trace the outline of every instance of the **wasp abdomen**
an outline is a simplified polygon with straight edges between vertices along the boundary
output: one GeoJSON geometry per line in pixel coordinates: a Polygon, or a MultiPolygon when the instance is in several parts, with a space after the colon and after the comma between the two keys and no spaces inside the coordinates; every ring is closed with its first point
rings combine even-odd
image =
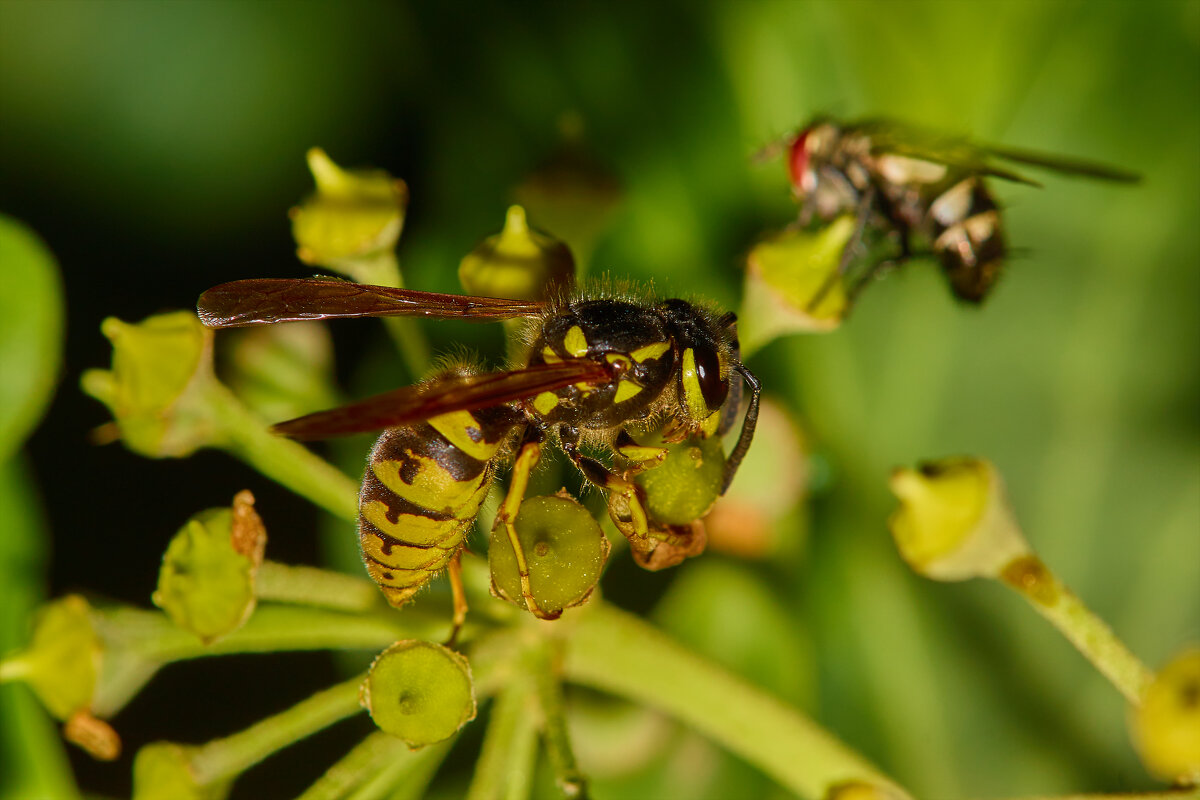
{"type": "Polygon", "coordinates": [[[438,416],[414,426],[386,430],[378,439],[372,451],[360,494],[359,511],[360,546],[367,570],[393,606],[401,606],[441,570],[462,547],[488,491],[492,476],[491,461],[513,423],[506,414],[461,411],[438,416]]]}

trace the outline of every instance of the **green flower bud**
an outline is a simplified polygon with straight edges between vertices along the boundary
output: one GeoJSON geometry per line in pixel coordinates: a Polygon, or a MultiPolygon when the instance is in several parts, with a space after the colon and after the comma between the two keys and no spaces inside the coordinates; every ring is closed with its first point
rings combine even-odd
{"type": "Polygon", "coordinates": [[[211,785],[200,785],[193,773],[190,760],[192,754],[197,748],[166,742],[157,742],[142,747],[135,757],[133,769],[133,800],[220,800],[228,795],[232,781],[225,781],[211,785]]]}
{"type": "Polygon", "coordinates": [[[164,610],[178,626],[194,633],[206,644],[238,628],[249,618],[255,606],[254,578],[263,558],[266,536],[262,522],[253,507],[253,496],[246,490],[235,496],[233,507],[209,509],[193,516],[172,539],[165,553],[153,602],[164,610]]]}
{"type": "Polygon", "coordinates": [[[153,316],[134,325],[110,317],[102,323],[101,330],[113,345],[112,371],[90,369],[83,374],[81,384],[84,391],[109,407],[120,437],[131,450],[150,457],[184,457],[218,438],[217,425],[210,413],[206,391],[217,384],[212,371],[212,332],[201,324],[194,313],[181,311],[153,316]]]}
{"type": "Polygon", "coordinates": [[[290,211],[298,257],[305,263],[324,266],[349,274],[355,271],[351,262],[394,249],[402,230],[408,199],[407,184],[380,170],[347,171],[338,166],[320,148],[313,148],[307,154],[308,164],[316,182],[317,192],[290,211]]]}
{"type": "Polygon", "coordinates": [[[1143,694],[1141,704],[1132,710],[1130,719],[1133,737],[1144,764],[1151,773],[1165,780],[1188,784],[1200,783],[1200,647],[1193,646],[1178,655],[1160,670],[1143,694]]]}
{"type": "Polygon", "coordinates": [[[220,371],[223,379],[238,398],[263,419],[272,420],[292,419],[317,410],[334,406],[339,401],[334,388],[333,345],[328,326],[317,322],[302,322],[283,325],[268,325],[223,331],[222,349],[229,357],[218,361],[225,369],[220,371]]]}
{"type": "Polygon", "coordinates": [[[574,285],[575,263],[570,251],[565,244],[545,234],[531,230],[527,223],[524,208],[515,204],[508,209],[504,228],[499,234],[488,237],[461,261],[459,269],[460,282],[467,294],[527,300],[542,300],[574,285]]]}
{"type": "Polygon", "coordinates": [[[739,333],[744,353],[753,352],[777,337],[798,332],[826,332],[837,328],[849,310],[845,283],[837,272],[843,252],[854,232],[855,222],[853,216],[843,216],[816,231],[788,228],[757,244],[748,254],[743,307],[739,315],[739,333]]]}
{"type": "Polygon", "coordinates": [[[998,577],[1007,566],[1032,554],[1013,517],[999,474],[988,461],[963,457],[924,463],[916,469],[896,469],[890,479],[891,490],[900,499],[900,507],[889,517],[889,526],[901,555],[914,571],[937,580],[954,581],[977,577],[998,577]]]}
{"type": "Polygon", "coordinates": [[[31,640],[27,649],[0,662],[0,680],[20,679],[26,682],[53,716],[66,721],[76,712],[90,710],[95,695],[101,668],[104,646],[94,625],[91,607],[81,596],[70,595],[44,606],[37,615],[31,640]]]}
{"type": "Polygon", "coordinates": [[[380,729],[403,740],[413,749],[446,740],[476,716],[476,704],[469,664],[463,656],[441,645],[417,640],[404,640],[396,643],[379,655],[373,663],[361,690],[361,700],[380,729]]]}
{"type": "Polygon", "coordinates": [[[686,525],[705,516],[720,495],[725,469],[726,459],[721,439],[717,437],[693,437],[677,443],[663,443],[661,436],[654,436],[647,442],[667,450],[666,456],[661,463],[634,476],[634,482],[646,492],[646,511],[651,519],[669,525],[686,525]]]}
{"type": "MultiPolygon", "coordinates": [[[[540,610],[550,618],[557,617],[564,609],[584,603],[596,586],[609,551],[609,543],[593,516],[573,498],[561,494],[556,496],[527,498],[522,504],[514,524],[528,565],[531,592],[540,610]]],[[[498,520],[492,531],[488,555],[494,594],[522,608],[526,608],[515,554],[503,522],[498,520]]]]}
{"type": "Polygon", "coordinates": [[[894,787],[881,785],[861,780],[850,780],[831,785],[824,796],[825,800],[906,800],[907,795],[899,791],[894,787]]]}

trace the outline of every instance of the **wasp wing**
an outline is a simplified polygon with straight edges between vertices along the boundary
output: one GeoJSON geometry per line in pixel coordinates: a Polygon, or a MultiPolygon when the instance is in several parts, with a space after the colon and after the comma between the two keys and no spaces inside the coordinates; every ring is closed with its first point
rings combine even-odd
{"type": "Polygon", "coordinates": [[[294,321],[379,316],[420,316],[437,319],[497,320],[536,315],[544,311],[544,304],[539,302],[425,292],[327,279],[250,279],[223,284],[202,293],[197,308],[200,319],[209,328],[226,328],[294,321]]]}
{"type": "Polygon", "coordinates": [[[555,364],[541,364],[516,370],[476,374],[455,374],[444,376],[416,385],[376,395],[349,405],[312,414],[275,425],[273,431],[297,439],[318,439],[404,426],[447,413],[493,407],[578,383],[607,383],[613,379],[607,367],[592,360],[574,359],[555,364]]]}

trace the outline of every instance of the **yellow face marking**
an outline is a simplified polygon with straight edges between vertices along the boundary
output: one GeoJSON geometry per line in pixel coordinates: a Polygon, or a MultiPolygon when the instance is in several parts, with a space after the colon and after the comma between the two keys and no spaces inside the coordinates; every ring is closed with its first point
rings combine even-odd
{"type": "Polygon", "coordinates": [[[542,356],[545,363],[554,364],[561,363],[563,359],[548,345],[543,348],[542,356]]]}
{"type": "Polygon", "coordinates": [[[693,348],[688,348],[684,351],[681,381],[684,397],[684,404],[689,416],[693,421],[698,422],[705,420],[710,413],[705,402],[699,381],[693,348]]]}
{"type": "Polygon", "coordinates": [[[665,341],[644,346],[635,350],[630,353],[630,357],[635,361],[639,363],[647,360],[656,359],[660,357],[669,350],[671,346],[670,342],[665,341]]]}
{"type": "Polygon", "coordinates": [[[641,462],[661,459],[668,452],[665,448],[643,445],[633,444],[618,448],[619,453],[623,456],[633,461],[641,462]]]}
{"type": "Polygon", "coordinates": [[[533,403],[534,408],[539,414],[547,415],[553,411],[559,403],[559,397],[551,391],[545,391],[540,393],[534,398],[533,403]]]}
{"type": "Polygon", "coordinates": [[[706,417],[701,426],[701,432],[706,437],[710,437],[716,434],[720,423],[720,419],[721,415],[719,410],[706,417]]]}
{"type": "Polygon", "coordinates": [[[588,344],[582,330],[579,326],[572,326],[567,332],[564,338],[563,343],[564,347],[569,354],[575,357],[582,357],[588,352],[588,344]]]}
{"type": "Polygon", "coordinates": [[[476,432],[481,432],[482,428],[476,419],[467,411],[456,411],[430,418],[427,423],[454,445],[471,457],[481,461],[488,461],[494,456],[501,442],[489,443],[482,439],[481,433],[476,433],[480,438],[477,442],[468,431],[473,428],[476,432]]]}
{"type": "Polygon", "coordinates": [[[620,380],[614,399],[614,403],[620,403],[633,397],[643,390],[643,387],[628,380],[620,380]]]}
{"type": "Polygon", "coordinates": [[[386,488],[402,499],[424,508],[429,508],[461,518],[464,514],[473,517],[479,512],[475,500],[481,486],[486,480],[488,471],[481,472],[474,480],[456,481],[432,459],[415,455],[408,451],[409,463],[416,463],[418,467],[411,484],[404,481],[401,476],[402,461],[382,460],[372,463],[371,468],[374,474],[386,488]]]}

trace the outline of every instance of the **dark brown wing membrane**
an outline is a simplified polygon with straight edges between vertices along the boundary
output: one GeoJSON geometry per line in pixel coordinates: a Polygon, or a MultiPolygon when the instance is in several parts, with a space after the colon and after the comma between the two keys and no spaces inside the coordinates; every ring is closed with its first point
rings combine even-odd
{"type": "Polygon", "coordinates": [[[579,359],[555,364],[542,364],[517,370],[469,375],[450,375],[421,384],[373,396],[353,404],[312,414],[275,425],[274,432],[298,439],[318,439],[404,426],[446,413],[492,407],[577,383],[607,383],[613,379],[607,367],[595,361],[579,359]]]}
{"type": "Polygon", "coordinates": [[[224,328],[293,321],[379,316],[421,316],[438,319],[495,320],[537,315],[544,310],[544,303],[537,302],[434,293],[361,284],[337,280],[311,279],[253,279],[230,282],[210,289],[201,295],[197,307],[200,319],[207,327],[224,328]]]}

